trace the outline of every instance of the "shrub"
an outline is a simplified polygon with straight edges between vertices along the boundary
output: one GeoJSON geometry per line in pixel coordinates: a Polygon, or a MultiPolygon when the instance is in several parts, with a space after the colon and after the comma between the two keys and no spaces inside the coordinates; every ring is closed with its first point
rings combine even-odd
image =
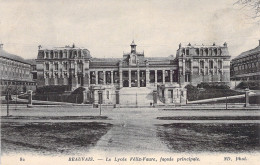
{"type": "Polygon", "coordinates": [[[191,101],[193,100],[197,100],[198,98],[199,91],[198,88],[190,84],[188,85],[185,86],[185,87],[187,90],[187,99],[191,101]]]}
{"type": "Polygon", "coordinates": [[[190,85],[188,85],[185,87],[187,90],[187,99],[190,101],[206,99],[213,98],[223,97],[227,96],[231,96],[236,95],[243,94],[245,93],[235,91],[228,88],[230,87],[224,84],[217,84],[203,83],[198,85],[198,88],[194,86],[190,85]],[[202,88],[203,86],[204,90],[200,90],[199,88],[202,88]]]}
{"type": "Polygon", "coordinates": [[[50,86],[44,86],[44,88],[40,88],[33,97],[34,100],[50,101],[61,102],[79,103],[81,103],[83,102],[83,91],[86,89],[82,87],[80,87],[76,89],[72,92],[65,92],[66,86],[50,86]],[[49,90],[53,89],[52,91],[49,90]],[[46,91],[43,90],[46,89],[46,91]],[[55,87],[55,91],[54,88],[54,87],[55,87]]]}
{"type": "Polygon", "coordinates": [[[198,88],[210,89],[214,88],[212,89],[230,89],[230,87],[224,83],[210,83],[204,82],[202,83],[197,85],[198,88]]]}
{"type": "Polygon", "coordinates": [[[48,86],[38,87],[36,90],[36,94],[40,94],[53,93],[63,93],[68,90],[69,90],[69,86],[67,85],[50,85],[48,86]]]}
{"type": "Polygon", "coordinates": [[[252,90],[260,90],[260,81],[242,81],[244,82],[240,82],[236,87],[238,89],[244,89],[248,88],[252,90]]]}

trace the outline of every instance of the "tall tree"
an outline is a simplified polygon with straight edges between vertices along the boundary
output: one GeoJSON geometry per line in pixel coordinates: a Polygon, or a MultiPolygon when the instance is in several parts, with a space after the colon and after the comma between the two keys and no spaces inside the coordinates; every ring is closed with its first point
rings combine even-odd
{"type": "Polygon", "coordinates": [[[234,5],[238,5],[241,6],[241,9],[246,10],[248,10],[246,11],[250,14],[248,16],[253,19],[255,19],[259,24],[260,22],[260,0],[236,0],[236,3],[235,1],[234,5]]]}

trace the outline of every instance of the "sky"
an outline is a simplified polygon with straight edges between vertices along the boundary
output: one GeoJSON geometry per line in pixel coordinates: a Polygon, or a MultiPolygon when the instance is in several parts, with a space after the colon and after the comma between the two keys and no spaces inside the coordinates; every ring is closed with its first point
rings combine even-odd
{"type": "Polygon", "coordinates": [[[159,57],[175,55],[179,44],[186,45],[189,43],[200,45],[200,44],[209,45],[214,42],[218,45],[223,45],[224,41],[228,43],[229,52],[232,57],[238,56],[241,52],[254,48],[259,45],[260,35],[260,24],[249,18],[246,11],[239,6],[233,5],[236,0],[128,0],[10,0],[0,0],[0,40],[4,45],[4,50],[11,53],[27,58],[37,58],[38,49],[38,45],[45,47],[55,47],[75,44],[77,46],[87,48],[93,57],[112,57],[119,58],[123,56],[123,52],[130,52],[130,45],[133,39],[137,45],[137,51],[144,52],[146,57],[159,57]]]}

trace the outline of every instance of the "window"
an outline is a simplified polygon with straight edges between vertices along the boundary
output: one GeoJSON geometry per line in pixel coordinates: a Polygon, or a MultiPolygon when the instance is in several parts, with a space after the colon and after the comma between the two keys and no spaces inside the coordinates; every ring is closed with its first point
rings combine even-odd
{"type": "Polygon", "coordinates": [[[190,74],[186,74],[185,77],[185,82],[190,82],[190,74]]]}
{"type": "Polygon", "coordinates": [[[222,61],[218,61],[218,68],[222,68],[222,61]]]}
{"type": "Polygon", "coordinates": [[[203,56],[203,49],[200,49],[200,55],[203,56]]]}
{"type": "Polygon", "coordinates": [[[107,95],[107,99],[109,99],[109,91],[106,92],[107,95]]]}
{"type": "Polygon", "coordinates": [[[213,69],[213,61],[209,61],[210,67],[210,69],[213,69]]]}
{"type": "Polygon", "coordinates": [[[155,71],[154,70],[150,70],[150,83],[154,83],[155,81],[155,71]]]}
{"type": "Polygon", "coordinates": [[[67,70],[68,64],[66,63],[68,62],[64,63],[64,69],[67,70]]]}
{"type": "Polygon", "coordinates": [[[49,70],[49,64],[46,64],[46,70],[49,70]]]}
{"type": "Polygon", "coordinates": [[[168,90],[168,98],[173,98],[173,90],[168,90]]]}
{"type": "Polygon", "coordinates": [[[214,54],[216,57],[217,53],[217,49],[214,49],[214,54]]]}
{"type": "Polygon", "coordinates": [[[136,64],[136,56],[132,56],[132,61],[130,61],[134,64],[136,64]]]}
{"type": "Polygon", "coordinates": [[[46,58],[49,58],[49,54],[50,53],[46,52],[46,58]]]}
{"type": "Polygon", "coordinates": [[[90,74],[90,82],[91,84],[95,84],[96,82],[96,76],[94,71],[91,71],[90,74]]]}
{"type": "Polygon", "coordinates": [[[196,55],[199,55],[199,49],[196,49],[196,55]]]}
{"type": "Polygon", "coordinates": [[[165,73],[165,82],[170,82],[170,70],[166,70],[165,73]]]}
{"type": "Polygon", "coordinates": [[[58,63],[55,63],[55,70],[58,70],[58,63]]]}
{"type": "Polygon", "coordinates": [[[164,98],[164,90],[162,90],[162,98],[164,98]]]}
{"type": "Polygon", "coordinates": [[[60,58],[63,58],[63,53],[64,52],[60,51],[60,58]]]}
{"type": "Polygon", "coordinates": [[[186,55],[189,55],[189,49],[186,49],[186,55]]]}

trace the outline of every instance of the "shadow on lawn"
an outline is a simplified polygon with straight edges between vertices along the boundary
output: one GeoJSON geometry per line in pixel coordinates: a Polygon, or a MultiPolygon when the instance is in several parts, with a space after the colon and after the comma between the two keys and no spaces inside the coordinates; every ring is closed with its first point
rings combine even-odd
{"type": "Polygon", "coordinates": [[[112,126],[112,124],[106,123],[97,122],[79,123],[74,122],[68,123],[38,123],[2,123],[1,134],[1,145],[2,153],[6,154],[11,153],[22,152],[29,152],[33,153],[49,155],[62,154],[75,154],[80,152],[84,152],[88,151],[90,147],[93,147],[102,136],[105,135],[112,126]]]}
{"type": "Polygon", "coordinates": [[[233,152],[235,153],[260,151],[260,124],[227,124],[219,123],[215,124],[201,123],[174,123],[170,124],[158,125],[157,130],[157,136],[174,152],[233,152]]]}

